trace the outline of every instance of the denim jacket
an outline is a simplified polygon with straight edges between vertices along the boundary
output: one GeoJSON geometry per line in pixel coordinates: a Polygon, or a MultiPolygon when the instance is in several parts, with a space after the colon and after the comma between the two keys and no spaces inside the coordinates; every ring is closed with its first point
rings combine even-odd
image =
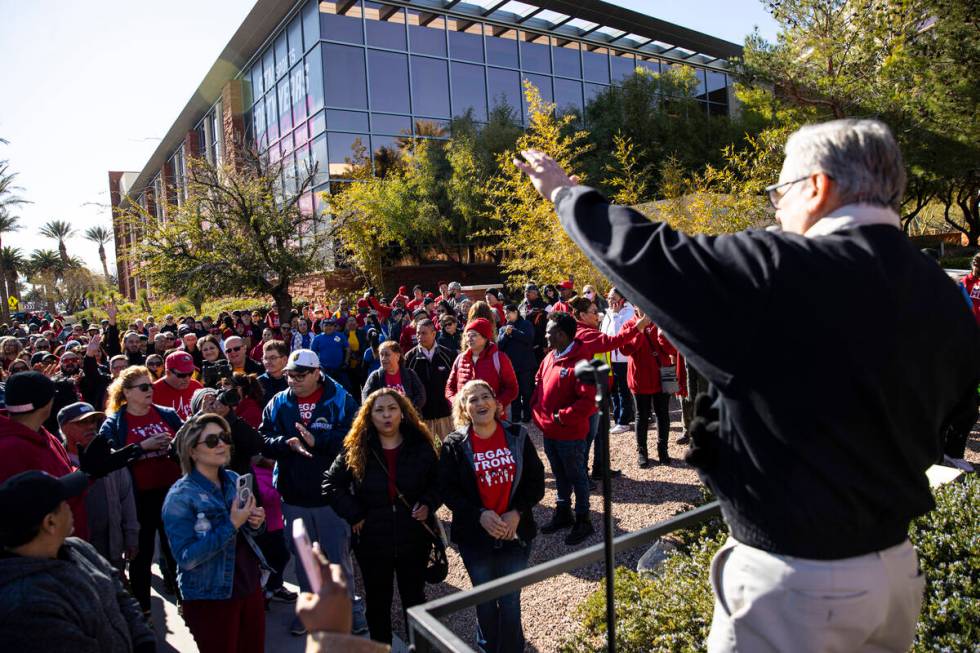
{"type": "MultiPolygon", "coordinates": [[[[217,487],[195,469],[182,477],[169,490],[162,509],[164,528],[178,567],[177,575],[180,592],[185,600],[207,599],[212,600],[231,598],[234,574],[237,531],[230,519],[230,507],[236,496],[236,480],[239,474],[227,469],[222,469],[222,488],[217,487]],[[204,513],[210,527],[202,537],[195,532],[198,513],[204,513]]],[[[263,585],[269,568],[253,537],[264,529],[264,524],[258,529],[253,529],[246,523],[241,530],[263,569],[263,585]]]]}

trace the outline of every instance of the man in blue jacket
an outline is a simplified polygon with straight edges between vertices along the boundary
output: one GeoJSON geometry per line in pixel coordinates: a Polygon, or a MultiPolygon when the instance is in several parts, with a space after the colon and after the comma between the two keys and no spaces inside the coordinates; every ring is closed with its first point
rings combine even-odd
{"type": "MultiPolygon", "coordinates": [[[[323,475],[341,451],[343,440],[349,429],[357,410],[357,403],[341,385],[321,373],[319,356],[310,349],[298,349],[290,353],[286,367],[288,389],[275,395],[265,408],[259,430],[264,440],[263,455],[277,461],[274,476],[275,486],[281,495],[285,530],[290,535],[293,521],[301,519],[312,541],[317,541],[330,560],[342,565],[350,592],[354,586],[353,565],[350,550],[350,526],[326,505],[321,493],[323,475]]],[[[354,600],[354,630],[364,629],[363,602],[354,600]]],[[[297,578],[302,591],[309,592],[311,588],[302,566],[297,564],[297,578]]],[[[294,620],[292,633],[299,636],[306,631],[298,620],[294,620]]],[[[286,537],[293,556],[298,557],[291,537],[286,537]]]]}
{"type": "Polygon", "coordinates": [[[516,305],[508,304],[504,307],[506,322],[498,332],[497,344],[499,349],[511,359],[519,385],[519,394],[511,406],[511,422],[531,422],[530,400],[534,389],[534,377],[537,370],[538,362],[534,352],[534,338],[535,332],[531,322],[521,316],[516,305]]]}

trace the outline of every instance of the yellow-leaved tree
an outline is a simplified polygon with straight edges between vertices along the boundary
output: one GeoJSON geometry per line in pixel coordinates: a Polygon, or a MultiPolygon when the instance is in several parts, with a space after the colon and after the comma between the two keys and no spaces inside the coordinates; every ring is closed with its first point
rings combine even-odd
{"type": "Polygon", "coordinates": [[[582,175],[578,159],[590,149],[587,132],[576,128],[577,117],[573,114],[557,115],[554,104],[543,100],[537,88],[525,79],[524,94],[528,106],[529,128],[518,139],[513,150],[507,150],[498,155],[499,173],[489,182],[489,219],[492,226],[484,233],[498,240],[495,248],[501,255],[501,267],[512,283],[518,284],[533,280],[539,283],[553,283],[573,276],[579,287],[588,283],[604,288],[609,283],[562,230],[553,204],[539,196],[526,176],[512,162],[521,150],[536,149],[549,154],[570,174],[582,175]]]}

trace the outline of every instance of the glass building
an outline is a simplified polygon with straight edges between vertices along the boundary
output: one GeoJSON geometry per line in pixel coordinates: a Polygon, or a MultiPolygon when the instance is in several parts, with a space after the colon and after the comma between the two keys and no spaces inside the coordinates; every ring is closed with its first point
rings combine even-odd
{"type": "MultiPolygon", "coordinates": [[[[109,173],[114,207],[136,200],[159,219],[166,220],[166,203],[178,204],[184,199],[186,159],[198,155],[219,163],[228,155],[224,144],[245,141],[284,165],[287,185],[311,164],[318,164],[317,184],[303,206],[316,211],[316,197],[333,183],[348,180],[353,148],[359,144],[369,153],[393,147],[404,137],[448,138],[450,118],[469,112],[479,123],[498,105],[508,104],[518,119],[527,121],[521,81],[528,80],[561,111],[582,113],[590,98],[630,75],[638,67],[658,73],[675,66],[691,66],[698,80],[697,98],[703,110],[713,115],[727,115],[731,109],[728,59],[741,53],[737,45],[604,2],[593,0],[540,0],[531,4],[509,0],[322,0],[302,0],[292,5],[276,0],[259,0],[143,170],[136,174],[109,173]]],[[[120,256],[120,290],[132,297],[143,284],[125,256],[120,256]]],[[[123,224],[116,224],[117,251],[135,239],[123,224]]]]}

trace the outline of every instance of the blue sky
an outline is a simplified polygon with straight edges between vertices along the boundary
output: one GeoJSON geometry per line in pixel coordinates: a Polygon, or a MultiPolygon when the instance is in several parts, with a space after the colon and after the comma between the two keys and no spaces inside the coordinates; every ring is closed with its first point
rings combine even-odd
{"type": "MultiPolygon", "coordinates": [[[[56,245],[37,236],[38,227],[51,218],[70,220],[80,232],[91,225],[110,225],[107,170],[140,170],[253,4],[253,0],[170,0],[163,2],[108,0],[59,3],[0,0],[0,62],[0,85],[4,98],[0,105],[0,137],[10,142],[0,146],[0,159],[8,159],[23,189],[21,195],[33,203],[19,208],[23,230],[3,236],[3,242],[30,251],[39,247],[52,248],[56,245]]],[[[773,39],[777,28],[759,0],[612,0],[616,4],[740,44],[757,25],[765,38],[773,39]]],[[[79,235],[69,240],[70,253],[80,256],[93,270],[101,270],[95,247],[79,235]]],[[[115,258],[109,245],[110,270],[115,258]]]]}

